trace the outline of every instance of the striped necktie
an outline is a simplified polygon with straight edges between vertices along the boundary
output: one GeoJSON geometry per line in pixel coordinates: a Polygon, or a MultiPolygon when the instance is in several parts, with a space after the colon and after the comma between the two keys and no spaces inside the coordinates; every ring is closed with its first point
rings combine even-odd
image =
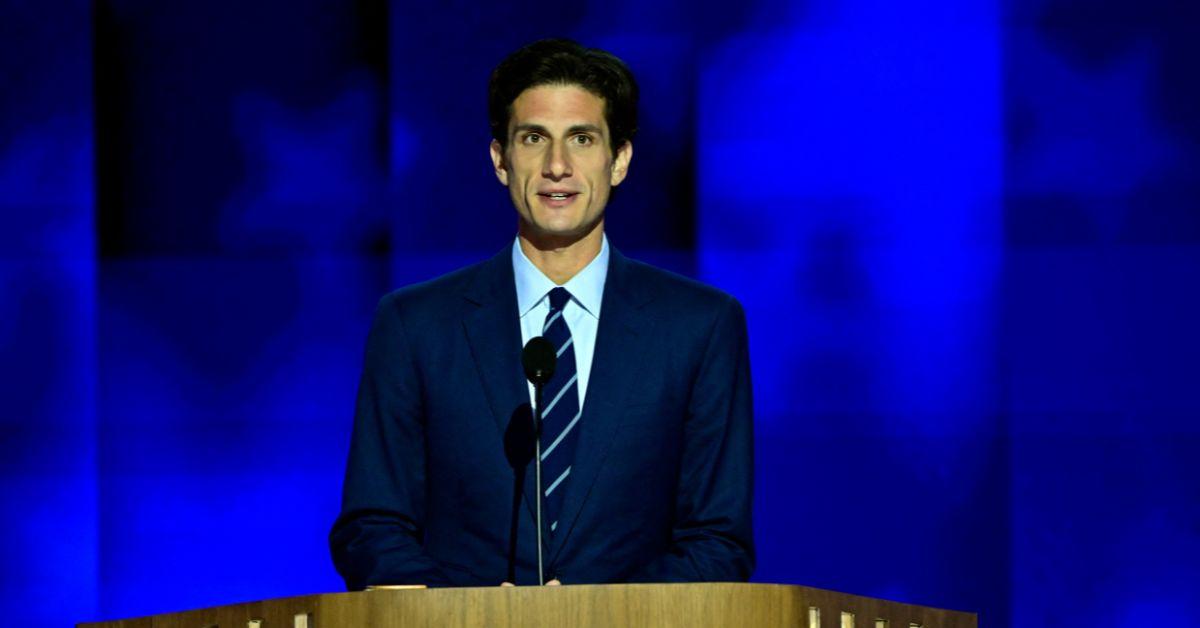
{"type": "Polygon", "coordinates": [[[577,370],[572,336],[563,314],[564,308],[572,295],[564,288],[556,287],[549,292],[550,308],[541,334],[557,348],[557,363],[553,377],[545,384],[542,394],[543,410],[543,428],[541,437],[544,504],[545,515],[552,533],[556,530],[566,484],[569,477],[577,439],[576,427],[581,415],[577,384],[577,370]]]}

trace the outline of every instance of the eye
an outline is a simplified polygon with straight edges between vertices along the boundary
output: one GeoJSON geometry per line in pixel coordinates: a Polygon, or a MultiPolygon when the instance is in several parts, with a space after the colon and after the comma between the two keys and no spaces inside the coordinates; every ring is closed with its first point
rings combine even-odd
{"type": "Polygon", "coordinates": [[[577,145],[586,146],[591,145],[594,141],[592,137],[588,135],[584,134],[580,134],[573,137],[572,139],[577,145]]]}
{"type": "Polygon", "coordinates": [[[536,133],[527,133],[523,138],[523,143],[528,144],[537,144],[542,142],[544,138],[540,135],[536,133]]]}

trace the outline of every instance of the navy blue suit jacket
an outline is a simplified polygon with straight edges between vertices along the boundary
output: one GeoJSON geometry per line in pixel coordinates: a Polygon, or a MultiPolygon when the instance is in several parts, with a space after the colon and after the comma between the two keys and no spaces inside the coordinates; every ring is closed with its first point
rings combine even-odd
{"type": "MultiPolygon", "coordinates": [[[[529,398],[520,360],[522,348],[510,248],[493,258],[425,283],[398,290],[381,299],[368,340],[340,514],[329,537],[334,563],[351,590],[374,584],[495,585],[507,579],[523,585],[537,582],[529,398]]],[[[555,535],[545,531],[547,576],[573,583],[747,580],[754,566],[751,520],[752,472],[752,408],[746,327],[742,308],[731,296],[691,280],[626,258],[613,249],[605,285],[590,381],[579,429],[579,440],[555,535]]]]}

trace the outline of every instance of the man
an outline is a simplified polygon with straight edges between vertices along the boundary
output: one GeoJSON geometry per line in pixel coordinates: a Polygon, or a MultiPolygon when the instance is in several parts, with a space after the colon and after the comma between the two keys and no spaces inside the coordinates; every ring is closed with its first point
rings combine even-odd
{"type": "Polygon", "coordinates": [[[330,537],[334,562],[350,590],[381,583],[468,586],[538,583],[531,417],[532,389],[523,376],[522,345],[540,334],[555,344],[559,367],[544,389],[544,426],[542,436],[545,578],[555,583],[747,580],[754,566],[750,510],[752,486],[751,392],[743,309],[730,296],[696,282],[628,259],[609,245],[604,234],[605,209],[612,190],[627,176],[633,153],[637,89],[631,73],[617,57],[564,40],[546,40],[519,49],[498,65],[490,80],[491,156],[498,181],[507,187],[518,216],[517,240],[494,258],[428,282],[396,291],[381,299],[368,341],[341,512],[330,537]]]}

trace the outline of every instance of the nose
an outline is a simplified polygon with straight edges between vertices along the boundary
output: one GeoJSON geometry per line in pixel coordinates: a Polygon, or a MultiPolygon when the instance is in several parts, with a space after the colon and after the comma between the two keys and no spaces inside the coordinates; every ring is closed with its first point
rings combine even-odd
{"type": "Polygon", "coordinates": [[[546,157],[543,167],[543,176],[549,179],[556,181],[572,175],[572,166],[564,143],[558,142],[554,142],[550,148],[546,151],[546,157]]]}

